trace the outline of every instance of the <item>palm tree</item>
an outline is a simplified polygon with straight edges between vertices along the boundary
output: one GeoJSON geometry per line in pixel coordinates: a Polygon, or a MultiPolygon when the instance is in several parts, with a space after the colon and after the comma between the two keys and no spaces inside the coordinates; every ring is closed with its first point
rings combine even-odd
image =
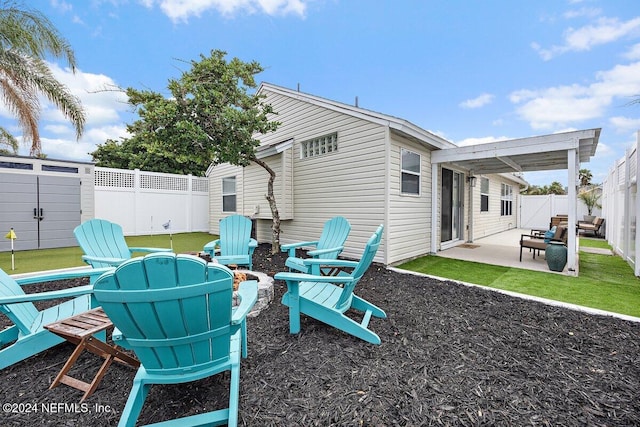
{"type": "Polygon", "coordinates": [[[56,80],[44,59],[47,54],[65,60],[74,73],[76,69],[75,55],[70,46],[48,19],[38,11],[17,7],[13,1],[3,0],[0,6],[0,96],[7,107],[16,117],[23,132],[23,139],[31,144],[30,153],[34,156],[42,156],[38,122],[40,110],[39,95],[43,95],[59,109],[72,123],[76,131],[76,138],[80,138],[84,129],[85,117],[80,100],[69,92],[65,86],[56,80]]]}
{"type": "Polygon", "coordinates": [[[591,185],[591,181],[593,177],[592,172],[588,169],[580,169],[579,172],[579,178],[580,184],[583,188],[584,187],[591,185]]]}
{"type": "Polygon", "coordinates": [[[0,127],[0,154],[17,154],[19,146],[17,141],[14,136],[7,132],[4,128],[0,127]]]}

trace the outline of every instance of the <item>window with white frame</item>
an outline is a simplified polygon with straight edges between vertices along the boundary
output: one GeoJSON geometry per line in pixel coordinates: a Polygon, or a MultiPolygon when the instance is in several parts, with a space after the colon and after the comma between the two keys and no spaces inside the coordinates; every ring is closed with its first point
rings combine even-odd
{"type": "Polygon", "coordinates": [[[401,193],[419,195],[420,193],[420,174],[421,156],[414,152],[403,149],[401,151],[401,193]]]}
{"type": "Polygon", "coordinates": [[[236,177],[234,176],[232,177],[228,177],[222,178],[222,198],[223,212],[236,212],[236,177]]]}
{"type": "Polygon", "coordinates": [[[513,199],[513,186],[505,184],[501,184],[501,216],[508,216],[512,215],[513,199]]]}
{"type": "Polygon", "coordinates": [[[480,181],[481,185],[480,186],[480,212],[489,212],[489,179],[481,176],[480,181]]]}
{"type": "Polygon", "coordinates": [[[330,134],[304,141],[300,142],[301,158],[307,158],[314,157],[338,151],[338,139],[337,132],[335,132],[330,134]]]}

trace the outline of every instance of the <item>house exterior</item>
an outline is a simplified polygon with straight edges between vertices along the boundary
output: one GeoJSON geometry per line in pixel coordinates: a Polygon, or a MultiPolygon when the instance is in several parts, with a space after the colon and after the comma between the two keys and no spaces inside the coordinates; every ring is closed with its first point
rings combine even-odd
{"type": "MultiPolygon", "coordinates": [[[[405,120],[263,82],[258,90],[278,114],[271,119],[282,123],[275,132],[259,136],[261,143],[256,154],[277,172],[274,190],[281,219],[281,243],[314,240],[318,238],[327,219],[340,214],[350,221],[352,229],[343,252],[344,257],[358,258],[367,240],[379,224],[385,224],[384,236],[376,258],[377,262],[391,265],[432,252],[434,247],[440,250],[484,236],[517,227],[519,188],[527,183],[514,174],[505,173],[481,175],[470,178],[472,172],[448,163],[433,164],[431,158],[434,152],[458,146],[405,120]]],[[[211,167],[207,174],[210,180],[210,233],[218,234],[218,220],[230,214],[241,214],[255,218],[256,237],[261,242],[271,242],[271,213],[266,198],[268,174],[260,166],[253,164],[245,168],[225,164],[211,167]]]]}

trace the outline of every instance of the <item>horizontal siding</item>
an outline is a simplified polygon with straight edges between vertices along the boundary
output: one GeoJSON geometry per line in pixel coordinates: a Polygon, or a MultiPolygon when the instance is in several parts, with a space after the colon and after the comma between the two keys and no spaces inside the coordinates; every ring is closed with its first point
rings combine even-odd
{"type": "Polygon", "coordinates": [[[481,186],[480,177],[477,178],[476,185],[473,189],[473,207],[474,217],[473,238],[476,239],[491,235],[517,227],[517,213],[519,202],[519,186],[512,181],[498,175],[485,175],[489,180],[489,212],[480,212],[481,186]],[[512,215],[508,216],[501,216],[501,184],[504,183],[513,186],[513,204],[512,215]]]}
{"type": "MultiPolygon", "coordinates": [[[[385,211],[384,202],[384,159],[385,127],[283,95],[266,92],[267,100],[279,114],[274,118],[282,123],[276,132],[261,138],[263,143],[271,143],[293,138],[292,154],[293,166],[293,219],[281,223],[281,243],[315,240],[320,236],[324,223],[333,216],[342,215],[350,221],[352,228],[342,255],[351,258],[359,258],[367,240],[379,225],[384,222],[385,211]],[[328,134],[338,132],[338,151],[320,156],[304,159],[300,159],[300,142],[328,134]]],[[[383,243],[376,260],[383,261],[383,243]]]]}
{"type": "Polygon", "coordinates": [[[210,214],[209,229],[209,233],[215,234],[219,234],[219,220],[226,216],[233,214],[222,211],[222,179],[226,177],[236,176],[236,206],[238,214],[243,214],[242,193],[243,195],[243,168],[239,166],[235,166],[227,164],[224,164],[213,167],[209,175],[209,210],[210,214]]]}
{"type": "Polygon", "coordinates": [[[387,262],[391,264],[404,260],[426,254],[430,251],[432,211],[431,206],[431,156],[430,151],[415,143],[395,136],[391,139],[389,158],[389,196],[388,229],[389,236],[387,262]],[[419,154],[421,158],[420,196],[401,194],[401,152],[403,148],[419,154]]]}

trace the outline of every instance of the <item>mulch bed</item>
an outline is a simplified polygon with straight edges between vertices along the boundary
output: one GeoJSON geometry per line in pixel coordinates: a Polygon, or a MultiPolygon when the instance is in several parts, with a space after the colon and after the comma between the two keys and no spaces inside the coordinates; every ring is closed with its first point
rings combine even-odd
{"type": "MultiPolygon", "coordinates": [[[[484,425],[509,426],[640,426],[640,324],[546,305],[464,285],[390,271],[373,264],[356,289],[356,293],[386,310],[388,319],[372,319],[370,326],[382,339],[382,346],[371,345],[303,316],[301,333],[295,337],[288,333],[288,310],[278,301],[287,286],[275,281],[276,300],[248,323],[249,358],[242,360],[239,418],[243,426],[408,426],[431,425],[471,426],[484,425]]],[[[127,398],[135,371],[114,363],[96,392],[83,405],[79,405],[82,392],[63,385],[49,391],[49,385],[74,347],[66,343],[0,371],[1,403],[34,405],[39,412],[26,413],[26,409],[0,414],[0,425],[115,426],[127,398]]],[[[226,406],[228,395],[228,374],[222,374],[193,383],[152,387],[138,423],[156,422],[226,406]]],[[[254,270],[271,274],[283,270],[284,254],[269,255],[269,245],[260,245],[255,254],[254,270]]],[[[92,355],[83,356],[73,374],[90,378],[99,367],[100,359],[92,355]]],[[[7,323],[2,317],[0,327],[7,323]]]]}

